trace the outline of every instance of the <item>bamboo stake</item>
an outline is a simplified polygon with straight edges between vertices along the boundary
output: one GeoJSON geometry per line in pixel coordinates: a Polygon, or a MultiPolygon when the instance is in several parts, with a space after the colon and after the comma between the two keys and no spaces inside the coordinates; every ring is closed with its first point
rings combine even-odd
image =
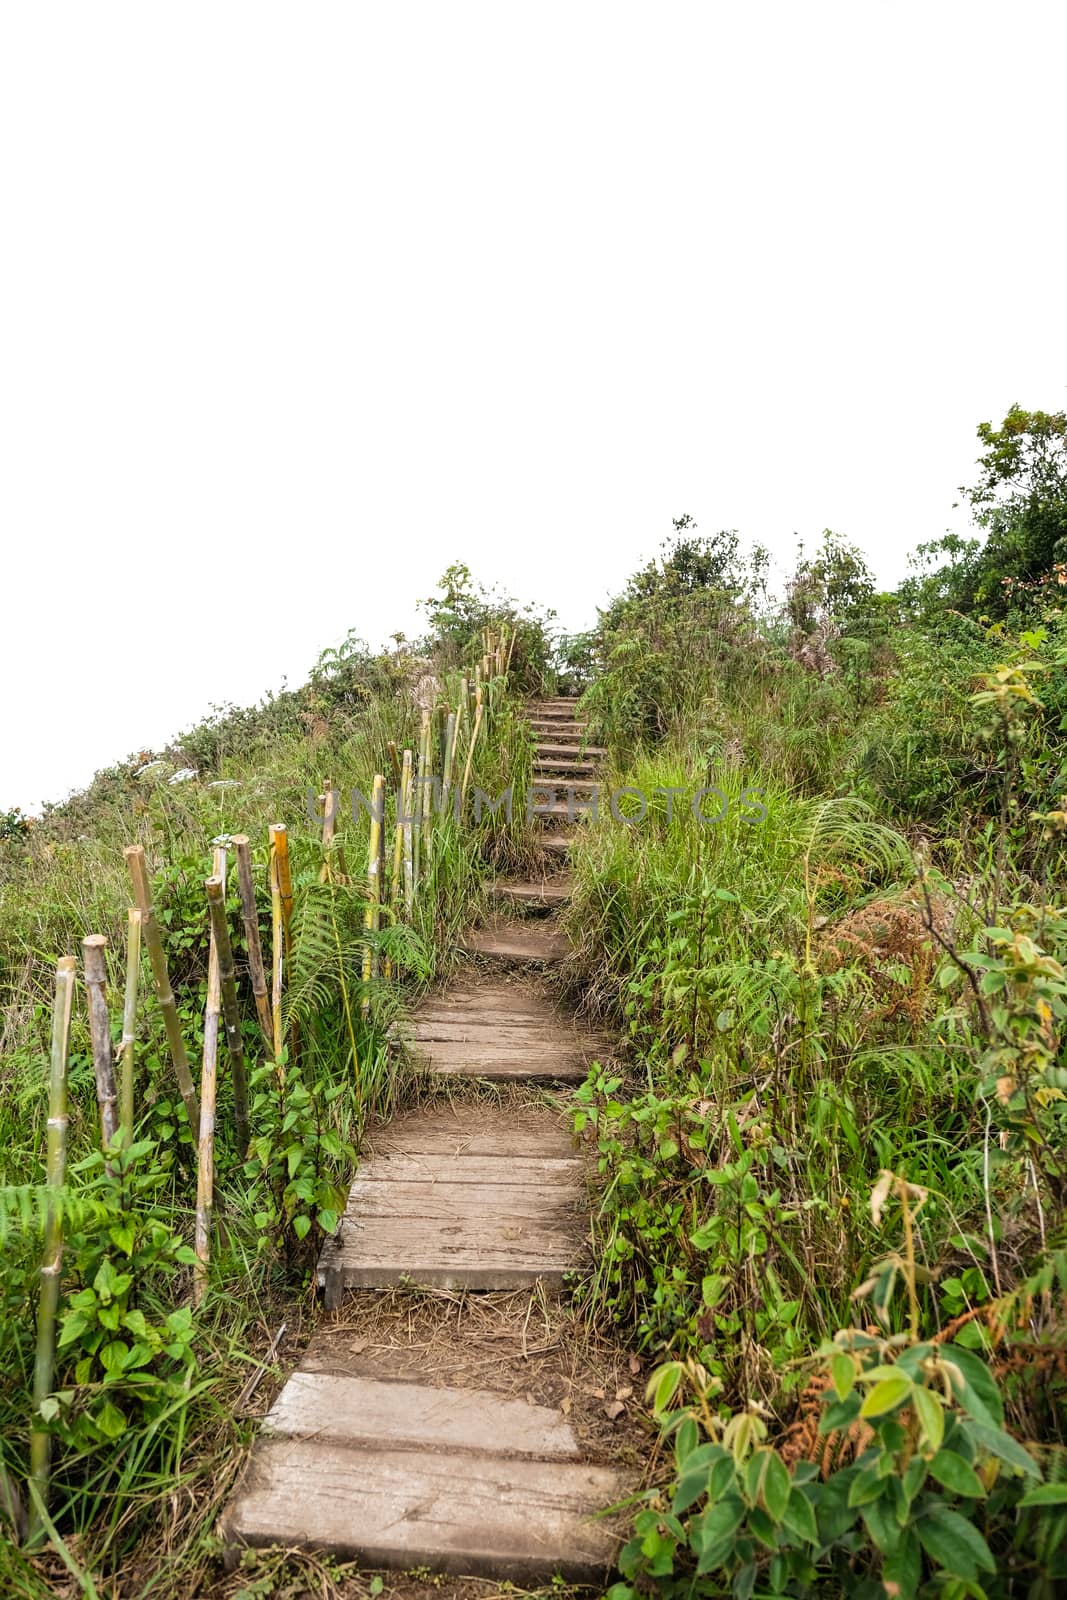
{"type": "Polygon", "coordinates": [[[422,842],[427,792],[429,788],[430,712],[424,708],[421,718],[417,774],[418,780],[413,789],[413,814],[412,833],[413,855],[412,861],[413,879],[413,894],[419,880],[422,863],[422,842]]]}
{"type": "Polygon", "coordinates": [[[401,777],[401,766],[398,751],[398,747],[395,740],[390,740],[387,744],[393,775],[394,787],[399,788],[401,777]]]}
{"type": "Polygon", "coordinates": [[[264,966],[248,836],[242,834],[230,836],[236,855],[238,883],[249,971],[260,1029],[268,1050],[274,1050],[273,1022],[264,966]]]}
{"type": "Polygon", "coordinates": [[[328,779],[324,786],[324,791],[321,797],[323,804],[323,819],[322,842],[324,861],[320,874],[320,882],[325,883],[330,875],[326,859],[332,846],[335,833],[337,809],[337,792],[333,786],[332,780],[328,779]]]}
{"type": "MultiPolygon", "coordinates": [[[[380,774],[375,774],[372,788],[370,835],[368,854],[368,897],[364,917],[364,927],[367,932],[377,932],[380,926],[381,884],[381,852],[383,835],[384,777],[380,774]]],[[[370,1010],[370,982],[377,974],[377,954],[369,941],[365,947],[362,972],[364,991],[361,1007],[362,1016],[366,1019],[370,1010]]]]}
{"type": "Polygon", "coordinates": [[[139,908],[129,907],[128,915],[127,961],[122,1034],[120,1046],[121,1069],[120,1088],[120,1114],[124,1143],[132,1143],[135,1116],[134,1099],[134,1081],[137,1005],[141,958],[141,939],[143,914],[139,908]]]}
{"type": "Polygon", "coordinates": [[[56,1322],[59,1301],[63,1238],[62,1212],[55,1198],[64,1185],[67,1147],[67,1064],[73,995],[76,979],[76,962],[73,956],[63,956],[57,963],[52,1029],[48,1111],[46,1184],[50,1192],[45,1221],[45,1243],[41,1269],[33,1395],[33,1417],[30,1444],[30,1481],[37,1494],[31,1497],[30,1536],[39,1528],[39,1509],[47,1503],[50,1459],[50,1435],[39,1424],[41,1406],[52,1390],[55,1360],[56,1322]]]}
{"type": "Polygon", "coordinates": [[[512,656],[517,636],[517,629],[513,628],[509,630],[509,641],[506,660],[501,656],[503,670],[502,675],[506,677],[510,672],[512,656]]]}
{"type": "Polygon", "coordinates": [[[432,786],[432,719],[429,709],[424,709],[422,713],[420,735],[419,774],[421,781],[419,785],[417,810],[420,838],[431,808],[430,793],[432,786]]]}
{"type": "Polygon", "coordinates": [[[102,1144],[106,1149],[114,1139],[118,1130],[117,1096],[106,991],[106,968],[105,955],[107,940],[103,935],[89,935],[82,941],[84,972],[97,1098],[100,1116],[102,1144]]]}
{"type": "MultiPolygon", "coordinates": [[[[205,1293],[207,1270],[210,1258],[214,1187],[214,1155],[216,1120],[218,1040],[220,1014],[221,978],[220,951],[212,924],[209,953],[201,1081],[201,1120],[198,1143],[197,1205],[194,1244],[197,1260],[194,1270],[193,1295],[194,1304],[200,1304],[205,1293]]],[[[227,858],[226,847],[216,846],[213,855],[213,872],[211,881],[217,882],[224,899],[227,858]]],[[[209,919],[212,906],[209,899],[209,919]]]]}
{"type": "Polygon", "coordinates": [[[404,798],[401,828],[402,833],[404,897],[406,917],[410,920],[413,908],[415,890],[414,839],[413,752],[409,747],[403,754],[401,791],[404,798]]]}
{"type": "Polygon", "coordinates": [[[275,858],[280,896],[286,956],[291,959],[291,920],[293,899],[287,829],[284,824],[273,824],[269,830],[271,841],[275,848],[275,858]]]}
{"type": "Polygon", "coordinates": [[[447,812],[447,803],[451,785],[452,769],[456,729],[456,715],[450,712],[447,719],[443,762],[442,783],[442,810],[447,812]]]}
{"type": "Polygon", "coordinates": [[[142,914],[142,931],[152,970],[155,989],[163,1017],[172,1061],[194,1141],[199,1138],[200,1111],[186,1052],[176,1005],[169,979],[166,959],[152,903],[142,845],[132,845],[124,851],[133,886],[135,901],[142,914]]]}
{"type": "Polygon", "coordinates": [[[223,880],[214,876],[205,881],[212,934],[218,957],[218,973],[225,1035],[233,1087],[235,1121],[239,1154],[244,1157],[248,1149],[249,1131],[248,1097],[233,953],[227,921],[223,880]]]}
{"type": "Polygon", "coordinates": [[[276,1062],[280,1057],[283,1046],[282,999],[286,942],[284,932],[285,920],[279,855],[282,848],[287,851],[287,837],[284,825],[276,824],[269,827],[270,847],[270,879],[272,910],[272,1002],[273,1024],[272,1047],[276,1062]]]}
{"type": "MultiPolygon", "coordinates": [[[[197,1195],[194,1246],[196,1257],[193,1280],[193,1303],[198,1306],[204,1298],[211,1245],[211,1227],[213,1208],[214,1144],[216,1113],[218,1037],[220,1016],[220,960],[213,927],[210,948],[204,1030],[200,1098],[201,1114],[198,1147],[197,1195]]],[[[206,885],[214,884],[221,894],[222,880],[218,877],[206,879],[206,885]]]]}
{"type": "Polygon", "coordinates": [[[470,743],[467,755],[461,787],[461,805],[465,803],[467,790],[470,778],[475,748],[483,716],[483,702],[481,684],[476,689],[476,708],[470,743]]]}

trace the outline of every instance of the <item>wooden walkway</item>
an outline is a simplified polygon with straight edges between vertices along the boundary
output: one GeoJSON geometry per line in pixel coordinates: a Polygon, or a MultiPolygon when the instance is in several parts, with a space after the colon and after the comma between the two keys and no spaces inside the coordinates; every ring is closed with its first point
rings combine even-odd
{"type": "MultiPolygon", "coordinates": [[[[561,1411],[495,1390],[435,1383],[432,1374],[370,1368],[358,1350],[340,1357],[325,1331],[316,1337],[267,1416],[245,1479],[222,1519],[223,1542],[233,1558],[243,1544],[314,1548],[360,1559],[364,1565],[538,1582],[559,1573],[573,1581],[599,1581],[611,1565],[617,1542],[611,1524],[596,1515],[628,1492],[613,1466],[584,1458],[573,1427],[561,1411]]],[[[559,1290],[567,1273],[583,1265],[588,1230],[582,1170],[563,1115],[534,1102],[505,1106],[471,1097],[437,1101],[395,1119],[375,1134],[355,1179],[341,1228],[322,1253],[318,1276],[329,1308],[342,1313],[353,1295],[408,1284],[449,1291],[559,1290]]],[[[409,1045],[432,1078],[566,1084],[579,1081],[608,1042],[579,1027],[551,998],[543,973],[567,953],[555,912],[567,899],[566,837],[546,831],[546,878],[495,885],[495,897],[509,918],[469,933],[464,947],[475,963],[474,976],[425,999],[416,1013],[409,1045]]],[[[574,783],[583,798],[597,770],[569,700],[541,702],[530,719],[539,741],[534,783],[558,790],[574,783]]]]}

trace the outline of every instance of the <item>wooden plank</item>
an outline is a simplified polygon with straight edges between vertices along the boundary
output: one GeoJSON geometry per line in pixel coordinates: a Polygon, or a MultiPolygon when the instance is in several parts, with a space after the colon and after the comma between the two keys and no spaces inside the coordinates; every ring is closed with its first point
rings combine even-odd
{"type": "Polygon", "coordinates": [[[565,938],[555,932],[533,927],[510,930],[475,930],[466,936],[463,947],[468,953],[508,961],[537,963],[560,961],[567,955],[569,947],[565,938]]]}
{"type": "Polygon", "coordinates": [[[494,1081],[580,1082],[586,1077],[589,1063],[595,1058],[596,1052],[554,1050],[490,1051],[479,1052],[461,1043],[444,1042],[439,1044],[414,1046],[415,1054],[424,1058],[427,1070],[442,1077],[463,1076],[494,1081]]]}
{"type": "Polygon", "coordinates": [[[596,806],[596,798],[588,800],[576,795],[570,802],[560,801],[549,803],[535,803],[533,810],[533,817],[560,818],[573,822],[590,813],[596,806]]]}
{"type": "Polygon", "coordinates": [[[519,1117],[493,1105],[456,1105],[445,1103],[402,1115],[370,1135],[374,1155],[396,1153],[411,1154],[525,1155],[531,1158],[565,1158],[575,1153],[571,1136],[560,1117],[548,1110],[525,1109],[519,1117]]]}
{"type": "Polygon", "coordinates": [[[585,773],[596,774],[598,764],[592,760],[586,759],[576,756],[572,759],[556,758],[543,755],[538,751],[537,756],[539,770],[552,773],[561,772],[568,774],[585,773]]]}
{"type": "Polygon", "coordinates": [[[541,848],[561,856],[566,857],[573,842],[572,837],[561,834],[548,834],[541,841],[541,848]]]}
{"type": "Polygon", "coordinates": [[[466,1153],[460,1161],[451,1153],[397,1151],[376,1153],[363,1168],[364,1173],[372,1167],[375,1180],[398,1184],[409,1182],[443,1184],[466,1183],[542,1188],[547,1183],[580,1181],[582,1166],[581,1158],[574,1154],[563,1156],[543,1156],[523,1154],[466,1153]]]}
{"type": "Polygon", "coordinates": [[[222,1525],[225,1545],[274,1545],[328,1550],[375,1567],[407,1569],[422,1566],[454,1575],[504,1574],[524,1584],[549,1579],[558,1570],[574,1581],[602,1579],[617,1547],[614,1533],[594,1514],[621,1495],[620,1481],[612,1470],[565,1461],[540,1462],[529,1458],[398,1449],[370,1449],[296,1438],[264,1438],[257,1447],[248,1474],[222,1525]]]}
{"type": "Polygon", "coordinates": [[[570,878],[556,881],[499,881],[493,885],[492,892],[496,898],[521,904],[538,904],[559,905],[568,902],[572,892],[572,884],[570,878]]]}
{"type": "Polygon", "coordinates": [[[574,1459],[580,1453],[572,1429],[558,1410],[504,1397],[487,1390],[431,1387],[425,1384],[368,1378],[346,1373],[298,1370],[292,1374],[263,1422],[264,1433],[375,1447],[411,1447],[574,1459]]]}
{"type": "Polygon", "coordinates": [[[605,747],[594,746],[578,741],[550,740],[546,738],[539,741],[536,746],[537,752],[549,755],[582,755],[588,757],[600,757],[607,754],[605,747]]]}

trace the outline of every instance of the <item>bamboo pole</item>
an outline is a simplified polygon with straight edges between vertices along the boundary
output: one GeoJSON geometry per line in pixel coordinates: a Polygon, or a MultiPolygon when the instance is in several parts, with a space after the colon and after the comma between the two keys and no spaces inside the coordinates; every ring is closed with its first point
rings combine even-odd
{"type": "Polygon", "coordinates": [[[278,884],[280,895],[286,957],[291,959],[291,924],[293,897],[287,829],[284,824],[273,824],[269,830],[271,841],[274,846],[278,884]]]}
{"type": "Polygon", "coordinates": [[[510,672],[512,656],[517,636],[517,629],[512,627],[509,631],[509,640],[506,661],[501,654],[502,669],[503,667],[502,675],[506,677],[510,672]]]}
{"type": "Polygon", "coordinates": [[[270,878],[272,913],[272,994],[271,999],[273,1019],[272,1048],[277,1061],[283,1049],[282,998],[285,964],[285,923],[279,854],[280,847],[287,851],[287,837],[284,825],[276,824],[269,827],[270,846],[270,878]]]}
{"type": "Polygon", "coordinates": [[[401,792],[404,798],[400,827],[402,834],[404,897],[406,917],[410,920],[413,911],[415,889],[414,840],[413,751],[409,748],[403,752],[401,792]]]}
{"type": "Polygon", "coordinates": [[[124,1143],[132,1143],[135,1116],[134,1097],[134,1082],[137,1004],[141,959],[141,941],[143,914],[138,907],[129,907],[128,913],[127,961],[122,1034],[120,1046],[121,1073],[120,1078],[120,1117],[124,1143]]]}
{"type": "MultiPolygon", "coordinates": [[[[198,1305],[203,1299],[210,1256],[214,1190],[214,1153],[216,1120],[218,1040],[221,1005],[221,975],[220,953],[212,923],[209,953],[201,1081],[201,1120],[198,1143],[197,1203],[194,1244],[197,1261],[194,1268],[193,1303],[198,1305]]],[[[215,846],[212,880],[218,884],[224,901],[227,855],[225,847],[215,846]]],[[[211,908],[209,897],[209,921],[211,908]]]]}
{"type": "Polygon", "coordinates": [[[213,938],[218,958],[218,973],[225,1035],[233,1087],[235,1121],[239,1154],[244,1157],[247,1151],[249,1136],[248,1092],[240,1025],[240,1015],[233,954],[227,921],[223,880],[213,875],[205,883],[213,938]]]}
{"type": "Polygon", "coordinates": [[[199,1139],[200,1110],[189,1066],[176,1005],[169,979],[166,959],[152,903],[143,847],[138,844],[126,848],[124,852],[133,885],[135,901],[142,914],[142,931],[151,966],[156,994],[164,1020],[172,1062],[194,1141],[199,1139]]]}
{"type": "Polygon", "coordinates": [[[320,883],[325,883],[329,876],[329,868],[326,859],[332,846],[335,834],[337,809],[337,792],[331,779],[327,779],[322,796],[323,812],[322,847],[325,859],[320,874],[320,883]]]}
{"type": "Polygon", "coordinates": [[[461,807],[465,802],[467,790],[470,778],[475,748],[483,716],[483,701],[481,684],[476,689],[476,706],[473,726],[461,786],[461,807]]]}
{"type": "Polygon", "coordinates": [[[442,811],[447,813],[447,802],[451,787],[452,771],[456,731],[456,715],[449,711],[446,727],[445,744],[443,761],[442,782],[442,811]]]}
{"type": "MultiPolygon", "coordinates": [[[[380,927],[381,881],[381,853],[383,836],[384,778],[381,774],[375,774],[372,788],[370,835],[368,851],[367,902],[364,917],[364,927],[367,932],[377,932],[380,927]]],[[[362,973],[364,988],[361,1010],[364,1020],[370,1014],[370,982],[377,974],[377,954],[372,941],[367,941],[364,953],[362,973]]]]}
{"type": "Polygon", "coordinates": [[[100,1115],[102,1144],[106,1148],[113,1142],[118,1130],[118,1105],[106,989],[106,938],[102,935],[89,935],[82,942],[84,971],[97,1099],[100,1115]]]}
{"type": "Polygon", "coordinates": [[[387,745],[393,776],[394,788],[398,789],[401,781],[401,765],[396,740],[389,740],[387,745]]]}
{"type": "Polygon", "coordinates": [[[30,1443],[30,1485],[36,1492],[31,1498],[30,1529],[31,1538],[40,1526],[39,1508],[45,1507],[48,1495],[51,1436],[40,1425],[40,1408],[51,1392],[55,1365],[56,1326],[62,1264],[63,1230],[62,1213],[56,1199],[65,1179],[67,1144],[67,1064],[73,996],[76,979],[76,962],[73,956],[63,956],[57,964],[51,1043],[47,1139],[46,1183],[49,1193],[45,1223],[45,1241],[41,1269],[33,1395],[33,1420],[30,1443]]]}
{"type": "MultiPolygon", "coordinates": [[[[197,1193],[194,1246],[196,1258],[193,1279],[193,1303],[198,1306],[204,1298],[211,1247],[211,1228],[213,1208],[214,1142],[216,1114],[218,1037],[221,1005],[220,962],[213,927],[210,948],[205,1014],[200,1096],[201,1116],[198,1145],[197,1193]]],[[[222,879],[216,876],[205,881],[222,891],[222,879]]]]}
{"type": "Polygon", "coordinates": [[[236,856],[238,883],[249,971],[259,1026],[268,1050],[274,1050],[273,1021],[266,979],[256,902],[248,835],[231,835],[236,856]]]}

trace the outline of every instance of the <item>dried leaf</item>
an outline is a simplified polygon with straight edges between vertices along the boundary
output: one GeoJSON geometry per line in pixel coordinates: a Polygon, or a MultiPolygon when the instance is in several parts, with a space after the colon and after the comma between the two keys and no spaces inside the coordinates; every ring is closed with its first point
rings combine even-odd
{"type": "Polygon", "coordinates": [[[628,1400],[632,1397],[634,1391],[632,1385],[628,1385],[617,1389],[615,1397],[616,1401],[624,1402],[628,1400]]]}
{"type": "Polygon", "coordinates": [[[605,1403],[604,1408],[604,1412],[609,1420],[615,1421],[625,1413],[626,1408],[622,1401],[618,1400],[614,1400],[605,1403]]]}

